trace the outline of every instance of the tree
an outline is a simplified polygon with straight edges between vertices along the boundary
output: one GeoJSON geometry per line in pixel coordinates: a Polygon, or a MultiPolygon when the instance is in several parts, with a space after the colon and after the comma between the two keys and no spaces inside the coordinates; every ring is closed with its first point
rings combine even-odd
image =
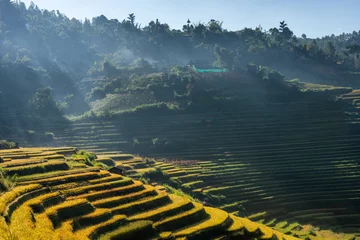
{"type": "Polygon", "coordinates": [[[130,13],[132,14],[129,14],[128,18],[127,18],[129,22],[130,22],[132,26],[135,26],[135,17],[134,13],[130,13]]]}
{"type": "Polygon", "coordinates": [[[355,56],[358,53],[360,53],[360,45],[356,44],[349,44],[351,45],[347,45],[345,48],[345,52],[346,54],[355,56]]]}
{"type": "Polygon", "coordinates": [[[222,25],[223,23],[219,21],[212,19],[211,19],[208,24],[208,29],[212,32],[222,32],[222,25]]]}
{"type": "Polygon", "coordinates": [[[336,56],[335,55],[336,51],[335,47],[332,42],[328,41],[325,46],[324,52],[329,56],[332,57],[336,56]]]}
{"type": "Polygon", "coordinates": [[[349,55],[353,57],[355,67],[357,67],[359,66],[360,52],[360,45],[356,44],[351,44],[345,47],[345,55],[349,55]]]}
{"type": "Polygon", "coordinates": [[[59,110],[54,99],[52,93],[52,89],[49,87],[45,87],[47,88],[42,88],[37,90],[37,91],[31,98],[29,102],[32,109],[41,116],[50,116],[55,114],[59,114],[59,110]]]}
{"type": "Polygon", "coordinates": [[[190,33],[192,29],[193,26],[192,25],[190,26],[191,21],[190,21],[188,18],[187,23],[185,26],[184,24],[182,30],[186,33],[190,33]]]}
{"type": "Polygon", "coordinates": [[[232,70],[234,66],[234,53],[225,48],[222,48],[216,45],[214,51],[217,58],[217,59],[214,65],[220,67],[222,67],[232,70]]]}
{"type": "Polygon", "coordinates": [[[289,29],[287,23],[284,22],[286,21],[281,21],[280,24],[279,31],[281,39],[282,42],[290,40],[293,36],[293,32],[289,29]]]}
{"type": "Polygon", "coordinates": [[[83,30],[85,33],[89,33],[93,30],[91,24],[90,20],[86,18],[85,19],[83,26],[83,30]]]}

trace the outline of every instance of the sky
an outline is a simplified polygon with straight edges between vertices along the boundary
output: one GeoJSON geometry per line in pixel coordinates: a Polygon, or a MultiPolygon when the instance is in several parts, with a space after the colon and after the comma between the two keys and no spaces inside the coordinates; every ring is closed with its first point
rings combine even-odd
{"type": "MultiPolygon", "coordinates": [[[[360,18],[358,15],[360,7],[360,0],[100,0],[33,0],[33,1],[40,9],[57,10],[71,18],[74,17],[79,19],[92,18],[103,14],[109,19],[119,19],[120,21],[126,18],[130,13],[134,13],[136,17],[136,21],[145,26],[152,20],[158,19],[162,23],[168,23],[172,29],[181,29],[188,19],[194,23],[203,22],[205,23],[212,19],[218,20],[223,22],[223,27],[229,30],[240,30],[246,27],[254,28],[260,25],[267,30],[273,27],[278,27],[280,21],[285,20],[290,28],[297,36],[301,36],[304,32],[310,38],[321,37],[327,35],[351,32],[360,30],[360,18]]],[[[31,0],[22,0],[28,6],[31,0]]]]}

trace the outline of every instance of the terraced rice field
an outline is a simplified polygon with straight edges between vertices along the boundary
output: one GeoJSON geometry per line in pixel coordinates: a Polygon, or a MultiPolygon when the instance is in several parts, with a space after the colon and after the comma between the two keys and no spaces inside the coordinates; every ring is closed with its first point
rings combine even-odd
{"type": "Polygon", "coordinates": [[[150,142],[154,138],[161,138],[173,143],[173,148],[155,150],[147,154],[157,159],[174,159],[197,160],[198,164],[175,168],[166,164],[160,167],[195,192],[203,192],[213,195],[224,196],[224,208],[230,212],[238,210],[232,207],[240,202],[245,209],[239,216],[249,216],[260,213],[265,214],[253,216],[255,220],[269,221],[276,219],[278,223],[285,219],[290,222],[308,223],[325,228],[331,228],[340,232],[359,232],[360,221],[358,217],[360,192],[357,188],[357,184],[360,180],[358,160],[360,155],[358,146],[360,134],[357,115],[346,113],[354,110],[353,106],[346,107],[340,103],[321,101],[258,105],[245,107],[237,112],[231,112],[152,117],[147,119],[141,118],[125,118],[120,121],[75,123],[71,130],[55,132],[58,144],[65,145],[74,145],[100,153],[122,149],[131,149],[134,137],[140,142],[150,142]]]}
{"type": "MultiPolygon", "coordinates": [[[[135,139],[141,143],[149,143],[151,151],[142,153],[155,158],[160,162],[158,166],[195,193],[202,192],[222,199],[223,209],[272,226],[285,223],[284,228],[293,227],[290,223],[310,224],[324,228],[330,228],[339,232],[360,232],[359,203],[359,191],[357,187],[360,179],[359,170],[359,119],[356,106],[324,101],[312,101],[310,102],[292,102],[279,104],[251,105],[242,108],[235,112],[196,114],[186,114],[174,116],[155,116],[147,118],[129,117],[111,121],[89,121],[74,123],[71,128],[63,130],[63,126],[53,127],[58,146],[74,145],[80,148],[101,153],[123,150],[131,150],[135,139]],[[154,149],[151,143],[154,138],[164,139],[174,145],[168,148],[154,149]],[[196,164],[179,166],[162,160],[196,160],[196,164]],[[239,211],[238,204],[243,206],[239,211]]],[[[342,99],[351,103],[360,95],[359,91],[355,90],[351,93],[343,95],[342,99]]],[[[109,162],[107,158],[98,161],[109,162]]]]}
{"type": "MultiPolygon", "coordinates": [[[[204,206],[185,197],[166,193],[153,186],[143,184],[128,177],[112,173],[103,169],[87,166],[72,168],[68,163],[74,161],[69,155],[75,152],[75,148],[38,148],[34,149],[23,149],[0,151],[1,163],[2,168],[7,172],[15,166],[26,166],[26,169],[35,169],[34,175],[25,170],[14,188],[0,193],[0,239],[47,239],[150,239],[297,239],[265,226],[251,221],[245,218],[237,217],[219,209],[204,206]],[[50,168],[45,168],[40,174],[37,170],[39,164],[51,164],[53,161],[55,166],[50,168]],[[69,166],[66,170],[58,162],[69,166]],[[52,156],[57,156],[56,160],[52,160],[52,156]]],[[[113,155],[112,161],[117,165],[123,161],[129,161],[129,155],[113,155]]]]}

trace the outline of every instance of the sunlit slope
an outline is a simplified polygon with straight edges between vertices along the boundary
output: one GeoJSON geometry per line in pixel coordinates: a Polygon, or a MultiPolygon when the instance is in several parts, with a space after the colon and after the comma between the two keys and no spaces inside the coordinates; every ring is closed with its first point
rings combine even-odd
{"type": "MultiPolygon", "coordinates": [[[[90,167],[80,164],[80,159],[69,157],[75,152],[75,148],[38,148],[36,149],[23,149],[0,151],[0,155],[3,160],[0,164],[5,173],[18,173],[19,177],[17,184],[14,188],[1,192],[0,199],[0,236],[4,239],[138,239],[285,239],[294,239],[263,225],[249,221],[248,219],[236,217],[216,208],[206,207],[199,203],[190,201],[188,198],[167,193],[149,185],[144,185],[138,181],[94,167],[90,167]]],[[[118,154],[111,160],[115,162],[122,161],[118,154]]]]}

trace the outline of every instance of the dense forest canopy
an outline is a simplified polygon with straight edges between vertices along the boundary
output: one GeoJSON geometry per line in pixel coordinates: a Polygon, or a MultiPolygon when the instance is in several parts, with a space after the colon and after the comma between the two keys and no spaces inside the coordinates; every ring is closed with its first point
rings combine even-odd
{"type": "MultiPolygon", "coordinates": [[[[29,115],[34,115],[43,119],[70,113],[82,113],[89,110],[89,104],[110,94],[124,94],[141,89],[151,90],[152,95],[146,103],[154,103],[158,100],[174,101],[174,95],[178,98],[190,94],[194,79],[185,66],[192,60],[205,61],[214,66],[228,69],[232,73],[247,73],[249,62],[258,66],[266,66],[283,74],[276,74],[268,70],[276,79],[287,80],[298,78],[303,81],[353,87],[358,85],[360,61],[360,31],[314,39],[307,38],[305,34],[296,37],[285,21],[280,21],[279,25],[267,30],[259,26],[254,29],[246,28],[236,31],[229,31],[223,28],[221,20],[211,19],[207,22],[194,23],[189,19],[184,19],[183,29],[173,29],[167,24],[158,19],[151,21],[145,26],[141,26],[136,22],[136,13],[131,13],[122,20],[110,19],[103,15],[82,21],[74,18],[70,19],[63,13],[53,10],[42,10],[32,2],[28,7],[21,1],[0,0],[0,93],[3,125],[9,125],[12,121],[3,119],[11,115],[9,111],[19,111],[28,115],[22,122],[27,122],[29,115]],[[145,75],[159,73],[151,78],[151,82],[145,75]],[[49,111],[40,110],[45,107],[49,107],[49,111]]],[[[261,78],[270,74],[260,74],[261,78]]]]}

